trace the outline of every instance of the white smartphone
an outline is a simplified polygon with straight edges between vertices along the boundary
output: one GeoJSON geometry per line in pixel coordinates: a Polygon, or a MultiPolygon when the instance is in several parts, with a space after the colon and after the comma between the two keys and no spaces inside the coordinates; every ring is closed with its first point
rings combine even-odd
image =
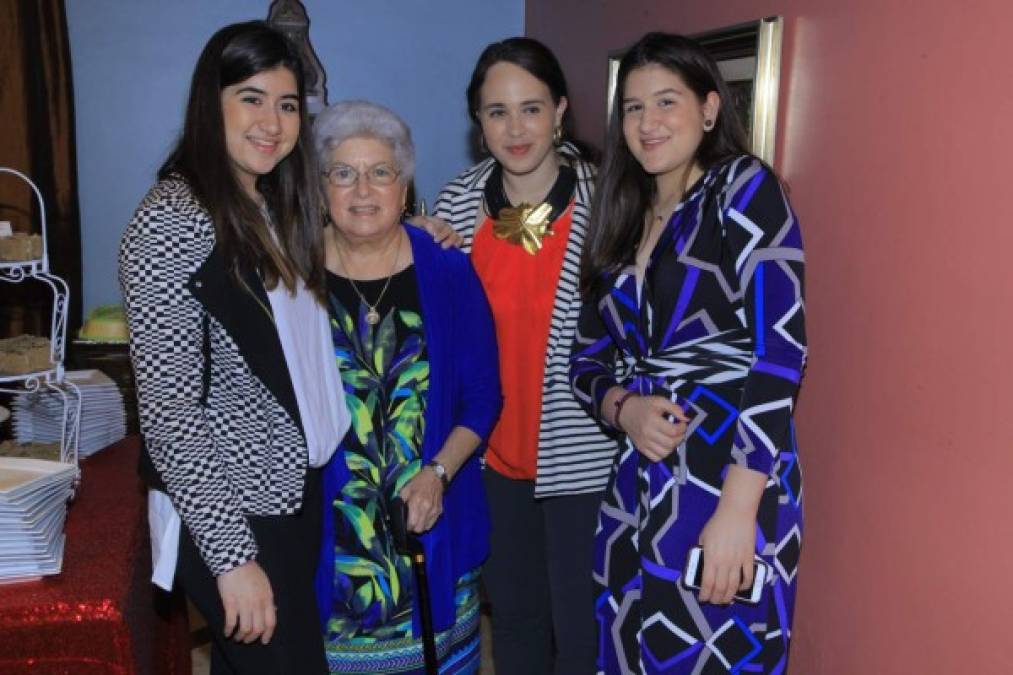
{"type": "MultiPolygon", "coordinates": [[[[763,588],[769,577],[769,568],[765,561],[758,556],[754,556],[754,571],[752,588],[745,590],[737,590],[734,596],[735,600],[751,604],[757,604],[762,596],[763,588]]],[[[690,549],[682,579],[683,586],[688,589],[699,590],[702,580],[704,565],[703,549],[697,546],[690,549]]]]}

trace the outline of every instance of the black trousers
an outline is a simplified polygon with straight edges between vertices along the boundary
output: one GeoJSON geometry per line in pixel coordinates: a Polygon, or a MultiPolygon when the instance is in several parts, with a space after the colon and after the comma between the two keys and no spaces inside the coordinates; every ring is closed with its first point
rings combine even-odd
{"type": "Polygon", "coordinates": [[[534,675],[587,675],[595,672],[596,632],[592,576],[594,535],[602,493],[534,499],[534,481],[510,479],[487,467],[483,472],[492,523],[491,554],[483,570],[483,579],[492,610],[492,647],[496,673],[534,675]]]}
{"type": "Polygon", "coordinates": [[[259,549],[257,561],[269,578],[277,610],[277,628],[268,646],[257,642],[245,644],[224,637],[224,610],[215,580],[201,558],[186,527],[181,530],[179,556],[176,572],[186,594],[206,619],[213,638],[211,661],[211,675],[234,675],[327,674],[327,668],[313,582],[320,543],[322,511],[320,470],[308,470],[302,513],[292,516],[248,517],[259,549]]]}

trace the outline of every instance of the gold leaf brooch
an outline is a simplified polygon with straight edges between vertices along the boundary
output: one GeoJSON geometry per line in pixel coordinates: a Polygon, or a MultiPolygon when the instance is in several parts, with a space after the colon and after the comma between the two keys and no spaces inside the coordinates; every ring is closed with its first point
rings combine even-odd
{"type": "Polygon", "coordinates": [[[552,205],[546,201],[536,207],[523,203],[516,207],[506,207],[501,209],[494,223],[493,233],[498,238],[523,247],[529,254],[534,255],[542,248],[542,238],[553,234],[549,220],[552,210],[552,205]]]}

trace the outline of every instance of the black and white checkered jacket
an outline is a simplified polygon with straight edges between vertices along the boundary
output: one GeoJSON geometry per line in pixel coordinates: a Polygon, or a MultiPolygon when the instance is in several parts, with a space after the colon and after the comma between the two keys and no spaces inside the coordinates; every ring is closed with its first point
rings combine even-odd
{"type": "MultiPolygon", "coordinates": [[[[545,363],[539,431],[536,484],[536,496],[541,497],[594,492],[604,490],[609,477],[612,462],[618,448],[617,442],[606,434],[595,420],[588,416],[577,402],[569,385],[569,357],[580,312],[579,278],[580,260],[587,231],[594,176],[593,166],[576,158],[576,149],[565,143],[560,150],[577,171],[576,194],[569,237],[554,298],[545,363]]],[[[464,238],[463,249],[470,252],[474,237],[476,217],[482,204],[485,185],[495,161],[490,158],[467,170],[446,185],[440,193],[434,207],[434,215],[447,221],[464,238]]]]}
{"type": "Polygon", "coordinates": [[[262,283],[254,274],[237,284],[215,243],[214,225],[183,180],[169,179],[157,183],[141,202],[122,239],[119,254],[119,275],[131,334],[130,349],[136,379],[141,429],[153,466],[212,574],[218,575],[256,557],[258,549],[246,515],[288,515],[300,511],[308,456],[294,392],[262,283]]]}

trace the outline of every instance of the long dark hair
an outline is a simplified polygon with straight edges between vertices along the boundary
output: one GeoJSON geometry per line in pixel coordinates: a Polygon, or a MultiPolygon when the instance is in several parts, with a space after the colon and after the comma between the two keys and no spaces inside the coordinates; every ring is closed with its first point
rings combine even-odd
{"type": "Polygon", "coordinates": [[[321,207],[312,151],[311,129],[305,112],[303,67],[296,48],[280,33],[260,20],[229,25],[215,33],[201,52],[192,77],[183,131],[173,151],[158,172],[160,180],[176,173],[186,180],[202,205],[209,211],[214,223],[217,242],[237,277],[241,271],[258,270],[269,290],[281,282],[292,292],[299,277],[322,300],[324,291],[321,207]],[[264,196],[277,228],[277,244],[257,204],[244,192],[233,170],[226,146],[221,95],[222,89],[279,66],[288,70],[295,77],[300,101],[300,132],[293,150],[268,174],[258,177],[257,188],[264,196]]]}
{"type": "Polygon", "coordinates": [[[714,61],[696,41],[681,35],[653,32],[645,35],[626,52],[619,65],[614,100],[609,119],[604,156],[592,204],[589,242],[584,251],[581,269],[581,288],[586,298],[596,294],[604,273],[615,271],[633,262],[644,231],[646,214],[656,195],[655,179],[644,170],[628,148],[623,131],[623,94],[627,78],[632,70],[651,64],[659,65],[677,74],[702,102],[710,92],[717,92],[721,105],[713,129],[704,134],[693,159],[705,170],[730,158],[749,153],[742,125],[732,105],[733,98],[714,61]]]}
{"type": "Polygon", "coordinates": [[[466,91],[469,115],[475,124],[480,128],[479,112],[481,104],[481,91],[489,69],[500,62],[506,62],[518,66],[546,85],[556,106],[564,96],[568,101],[567,108],[564,112],[561,124],[563,137],[575,147],[583,158],[593,161],[597,154],[594,148],[576,138],[574,130],[572,103],[569,99],[566,79],[557,58],[547,46],[535,39],[526,37],[514,37],[489,44],[482,52],[475,66],[466,91]]]}

